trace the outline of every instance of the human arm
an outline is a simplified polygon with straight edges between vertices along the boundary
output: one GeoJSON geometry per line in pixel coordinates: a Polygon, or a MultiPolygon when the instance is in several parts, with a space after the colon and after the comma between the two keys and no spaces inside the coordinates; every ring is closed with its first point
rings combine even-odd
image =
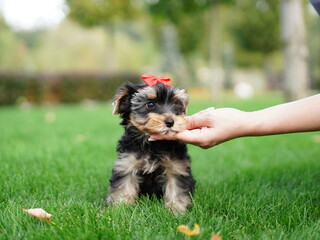
{"type": "Polygon", "coordinates": [[[276,134],[289,133],[302,132],[315,131],[320,130],[320,94],[312,96],[295,101],[278,105],[272,107],[257,111],[249,113],[252,119],[253,125],[249,130],[250,135],[247,136],[272,135],[276,134]]]}
{"type": "Polygon", "coordinates": [[[296,101],[278,105],[257,111],[250,112],[246,112],[231,108],[227,108],[215,109],[211,108],[197,113],[187,118],[187,130],[178,133],[173,136],[163,135],[152,135],[150,140],[179,140],[205,148],[208,148],[221,143],[235,138],[247,136],[258,136],[288,133],[314,131],[320,130],[320,94],[312,96],[302,99],[296,101]]]}

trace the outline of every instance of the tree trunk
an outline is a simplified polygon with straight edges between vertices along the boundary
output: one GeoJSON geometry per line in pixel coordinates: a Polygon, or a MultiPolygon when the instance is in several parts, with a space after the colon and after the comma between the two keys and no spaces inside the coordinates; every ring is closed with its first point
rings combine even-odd
{"type": "Polygon", "coordinates": [[[117,39],[116,41],[117,33],[117,27],[115,23],[111,23],[107,25],[105,25],[105,28],[106,34],[109,39],[108,43],[107,41],[108,46],[106,56],[106,64],[105,71],[110,72],[116,72],[118,69],[117,49],[117,39]]]}
{"type": "Polygon", "coordinates": [[[279,84],[279,80],[276,72],[273,66],[272,65],[272,61],[271,56],[270,54],[266,54],[264,57],[263,67],[266,79],[266,86],[268,90],[275,90],[281,88],[281,87],[279,84]]]}
{"type": "Polygon", "coordinates": [[[183,59],[180,49],[178,40],[177,31],[173,24],[166,24],[161,28],[162,42],[162,60],[161,73],[170,73],[174,75],[175,79],[175,84],[181,88],[185,88],[189,86],[189,81],[188,77],[186,73],[185,65],[183,59]]]}
{"type": "Polygon", "coordinates": [[[303,12],[301,0],[281,0],[281,33],[283,48],[283,71],[284,89],[286,100],[289,101],[301,98],[307,96],[309,87],[308,64],[307,57],[308,59],[308,51],[306,43],[306,33],[303,12]]]}
{"type": "Polygon", "coordinates": [[[210,82],[212,98],[215,101],[219,101],[222,97],[223,85],[224,73],[221,62],[220,53],[220,23],[219,4],[213,4],[210,8],[210,16],[209,43],[210,57],[209,62],[209,66],[211,70],[211,75],[210,82]]]}

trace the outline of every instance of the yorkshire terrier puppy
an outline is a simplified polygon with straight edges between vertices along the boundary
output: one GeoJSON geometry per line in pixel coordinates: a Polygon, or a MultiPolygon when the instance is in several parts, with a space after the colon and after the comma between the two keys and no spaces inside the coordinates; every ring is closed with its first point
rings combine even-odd
{"type": "Polygon", "coordinates": [[[187,152],[187,148],[185,143],[178,141],[149,141],[150,134],[173,134],[182,131],[186,129],[186,121],[184,117],[188,103],[188,96],[185,90],[179,89],[171,86],[168,82],[170,79],[164,76],[160,78],[145,74],[142,77],[147,84],[138,84],[126,83],[120,87],[114,99],[114,114],[119,114],[122,119],[121,125],[125,128],[124,134],[118,143],[117,151],[118,155],[118,159],[115,163],[110,181],[110,193],[106,200],[108,205],[121,202],[134,203],[137,198],[142,195],[146,195],[159,197],[164,197],[165,207],[170,209],[175,212],[184,213],[192,201],[190,194],[194,191],[195,181],[192,176],[190,168],[190,158],[187,152]]]}

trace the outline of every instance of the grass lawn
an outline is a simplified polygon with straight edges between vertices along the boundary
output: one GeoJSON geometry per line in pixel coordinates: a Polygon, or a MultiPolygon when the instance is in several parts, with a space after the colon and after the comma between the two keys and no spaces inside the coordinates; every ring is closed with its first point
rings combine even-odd
{"type": "MultiPolygon", "coordinates": [[[[183,216],[175,217],[163,208],[162,201],[141,198],[136,205],[104,208],[104,198],[108,191],[108,182],[113,164],[116,158],[115,147],[122,133],[118,117],[111,114],[111,105],[101,105],[90,107],[78,105],[23,109],[16,107],[0,107],[0,239],[176,239],[190,239],[176,230],[177,226],[184,224],[192,228],[195,223],[201,226],[201,234],[191,238],[209,240],[212,233],[218,233],[224,239],[320,239],[320,132],[237,139],[207,150],[189,146],[194,177],[197,181],[193,207],[183,216]],[[52,220],[55,225],[45,223],[34,218],[23,212],[21,208],[42,208],[53,215],[52,220]]],[[[245,110],[254,110],[280,103],[279,98],[266,97],[246,101],[232,100],[221,103],[220,106],[236,107],[245,110]]],[[[190,114],[209,106],[210,102],[191,102],[189,109],[190,114]]]]}

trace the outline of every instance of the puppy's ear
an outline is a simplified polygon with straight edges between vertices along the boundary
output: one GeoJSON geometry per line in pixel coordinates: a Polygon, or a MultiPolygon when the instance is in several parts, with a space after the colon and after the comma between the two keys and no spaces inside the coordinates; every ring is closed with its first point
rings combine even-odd
{"type": "Polygon", "coordinates": [[[114,96],[113,107],[113,114],[118,114],[121,116],[122,116],[126,113],[130,112],[131,104],[131,97],[137,90],[135,85],[129,82],[124,84],[118,89],[118,90],[116,95],[114,96]]]}
{"type": "Polygon", "coordinates": [[[186,113],[188,105],[189,99],[189,97],[187,91],[184,89],[180,89],[176,88],[175,91],[175,97],[181,101],[182,101],[184,109],[184,113],[186,113]]]}

